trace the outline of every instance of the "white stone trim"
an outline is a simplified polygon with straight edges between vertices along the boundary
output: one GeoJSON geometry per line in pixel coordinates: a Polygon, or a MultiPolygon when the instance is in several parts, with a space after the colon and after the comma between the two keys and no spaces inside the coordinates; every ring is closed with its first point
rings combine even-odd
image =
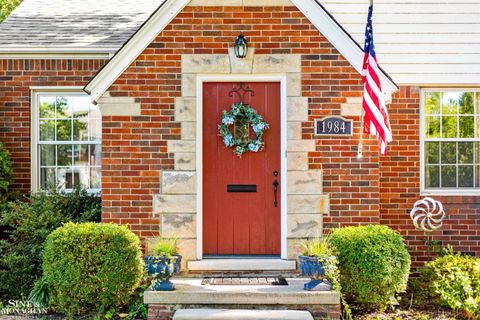
{"type": "MultiPolygon", "coordinates": [[[[108,89],[157,36],[187,5],[193,1],[208,1],[206,0],[167,0],[159,8],[121,49],[112,58],[96,76],[85,86],[84,90],[91,95],[92,100],[96,102],[99,97],[103,95],[108,89]]],[[[343,30],[326,10],[321,6],[317,0],[290,0],[350,63],[360,74],[361,72],[363,57],[363,51],[351,37],[343,30]]],[[[380,75],[382,83],[382,87],[387,97],[391,96],[391,93],[398,90],[396,84],[382,71],[380,75]]],[[[281,72],[276,70],[256,70],[254,67],[254,73],[269,72],[281,72]]],[[[258,4],[262,3],[271,2],[266,0],[252,0],[247,3],[254,2],[258,4]]],[[[231,2],[238,5],[238,0],[223,0],[222,3],[231,2]]],[[[265,58],[279,56],[281,55],[265,55],[265,58]]]]}
{"type": "Polygon", "coordinates": [[[111,96],[109,92],[106,92],[98,101],[98,103],[102,116],[137,116],[141,115],[141,104],[135,101],[135,97],[119,97],[111,96]]]}

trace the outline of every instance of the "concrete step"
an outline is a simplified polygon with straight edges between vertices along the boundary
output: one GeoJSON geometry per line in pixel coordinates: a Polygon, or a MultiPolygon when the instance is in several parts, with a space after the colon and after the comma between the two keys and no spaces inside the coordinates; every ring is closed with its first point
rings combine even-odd
{"type": "Polygon", "coordinates": [[[173,320],[313,320],[312,315],[307,311],[283,310],[254,310],[226,309],[180,309],[175,312],[173,320]]]}
{"type": "Polygon", "coordinates": [[[198,271],[207,272],[232,271],[289,271],[296,270],[296,260],[269,259],[205,259],[201,260],[188,262],[188,267],[189,271],[198,272],[198,271]]]}

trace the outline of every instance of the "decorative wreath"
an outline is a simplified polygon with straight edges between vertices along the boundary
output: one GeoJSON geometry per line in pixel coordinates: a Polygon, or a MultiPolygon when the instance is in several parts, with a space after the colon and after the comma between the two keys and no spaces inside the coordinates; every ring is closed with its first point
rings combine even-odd
{"type": "Polygon", "coordinates": [[[219,134],[223,139],[225,146],[229,148],[233,148],[234,153],[240,157],[247,152],[254,152],[256,153],[260,151],[264,148],[263,135],[265,131],[269,128],[269,124],[265,122],[261,116],[251,107],[242,103],[238,103],[233,105],[231,110],[229,111],[224,110],[222,114],[222,122],[219,126],[219,134]],[[251,127],[255,134],[255,139],[250,139],[247,132],[247,137],[238,137],[230,131],[230,125],[240,126],[248,129],[251,127]]]}

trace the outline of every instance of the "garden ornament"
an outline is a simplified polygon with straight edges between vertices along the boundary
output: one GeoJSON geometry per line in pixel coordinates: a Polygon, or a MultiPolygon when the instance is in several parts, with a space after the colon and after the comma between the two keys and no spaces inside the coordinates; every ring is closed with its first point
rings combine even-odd
{"type": "Polygon", "coordinates": [[[422,230],[428,232],[432,232],[442,227],[443,221],[446,216],[442,203],[433,199],[434,198],[426,197],[424,199],[416,201],[413,208],[410,212],[410,216],[416,229],[422,230]]]}

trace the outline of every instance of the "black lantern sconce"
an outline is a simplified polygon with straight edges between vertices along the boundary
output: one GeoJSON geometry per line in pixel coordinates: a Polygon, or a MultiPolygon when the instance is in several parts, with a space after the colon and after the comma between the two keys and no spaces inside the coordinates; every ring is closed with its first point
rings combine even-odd
{"type": "Polygon", "coordinates": [[[246,57],[247,56],[248,46],[247,41],[244,35],[242,33],[236,38],[234,49],[236,57],[241,59],[246,57]]]}

